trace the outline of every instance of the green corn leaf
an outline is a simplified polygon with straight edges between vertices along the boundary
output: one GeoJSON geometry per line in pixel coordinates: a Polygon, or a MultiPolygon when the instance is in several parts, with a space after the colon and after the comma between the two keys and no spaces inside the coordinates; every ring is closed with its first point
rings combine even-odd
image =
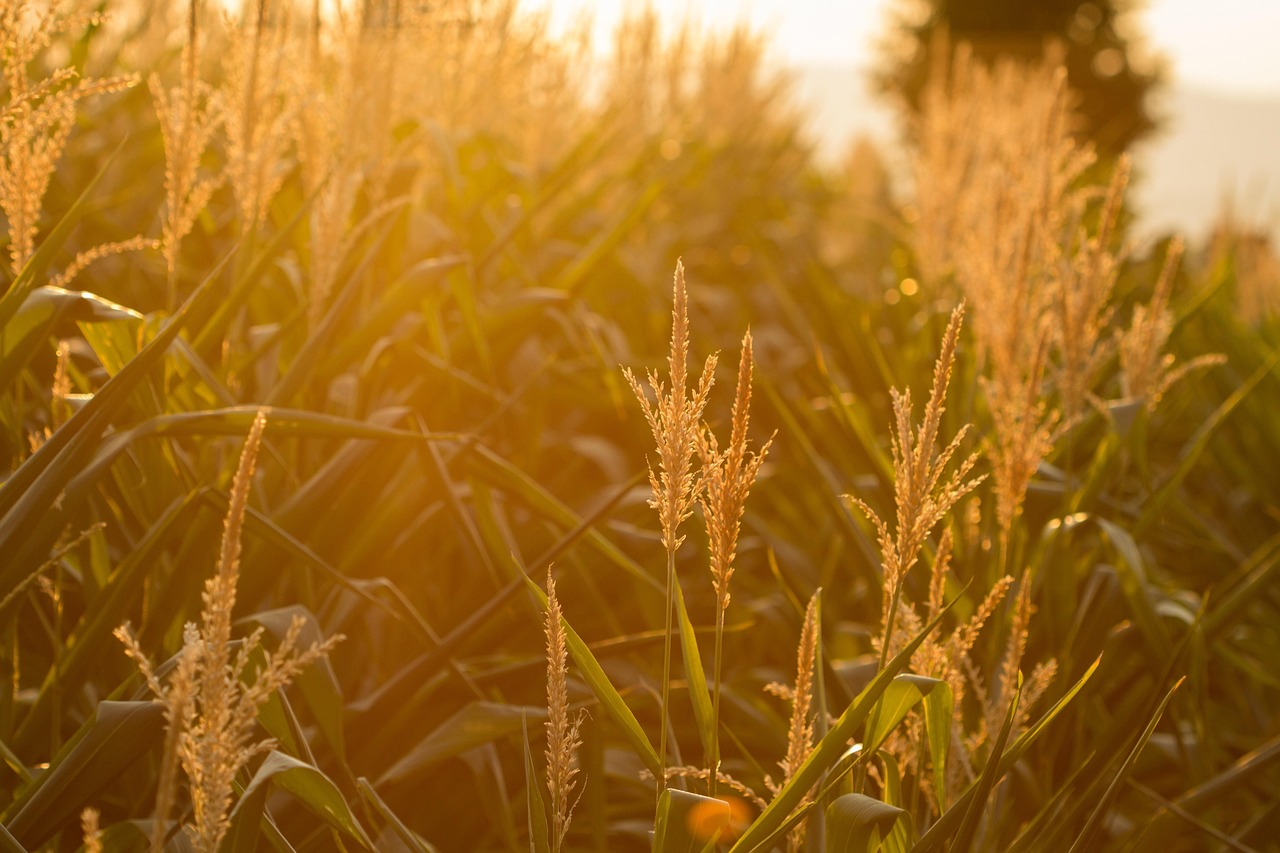
{"type": "Polygon", "coordinates": [[[1127,530],[1099,516],[1093,516],[1095,521],[1119,556],[1121,587],[1133,618],[1155,660],[1160,660],[1171,646],[1172,642],[1152,600],[1145,562],[1135,539],[1127,530]]]}
{"type": "MultiPolygon", "coordinates": [[[[48,673],[30,710],[23,719],[14,737],[15,746],[27,749],[37,741],[48,736],[52,704],[57,691],[83,682],[100,660],[103,644],[116,644],[112,632],[125,621],[151,570],[165,548],[170,546],[177,531],[190,526],[199,508],[199,491],[175,503],[146,532],[110,576],[102,595],[95,598],[73,632],[57,669],[48,673]]],[[[210,549],[216,548],[216,540],[211,540],[210,549]]]]}
{"type": "Polygon", "coordinates": [[[953,853],[968,853],[976,838],[981,816],[987,806],[990,794],[1000,777],[999,764],[1017,712],[1023,687],[1022,675],[1019,670],[1017,677],[1017,685],[1000,732],[992,746],[987,762],[975,786],[975,793],[965,813],[964,818],[949,849],[953,853]]]}
{"type": "MultiPolygon", "coordinates": [[[[1077,682],[1047,711],[1029,728],[1018,737],[1011,746],[1002,753],[996,773],[996,782],[1010,771],[1016,763],[1044,732],[1052,721],[1067,707],[1094,675],[1102,661],[1100,656],[1090,666],[1077,682]]],[[[912,853],[927,853],[944,849],[944,845],[953,837],[976,795],[978,782],[974,784],[929,828],[912,849],[912,853]]]]}
{"type": "Polygon", "coordinates": [[[925,720],[935,787],[940,814],[946,811],[946,769],[954,719],[953,714],[954,699],[951,687],[948,683],[942,682],[931,690],[924,698],[925,720]]]}
{"type": "MultiPolygon", "coordinates": [[[[466,464],[474,474],[522,502],[532,510],[566,529],[573,529],[582,525],[580,517],[526,473],[507,460],[482,445],[477,445],[466,457],[466,464]]],[[[582,532],[582,539],[598,554],[639,582],[660,592],[662,588],[644,569],[596,529],[588,528],[582,532]]]]}
{"type": "Polygon", "coordinates": [[[19,842],[29,847],[38,847],[67,825],[78,820],[80,810],[91,802],[135,760],[161,743],[165,727],[162,706],[150,701],[124,702],[102,701],[93,715],[50,763],[50,767],[6,811],[8,829],[19,842]]]}
{"type": "Polygon", "coordinates": [[[705,755],[710,755],[715,724],[711,695],[703,667],[695,631],[687,612],[682,591],[677,578],[674,589],[682,653],[687,683],[695,719],[705,755]]]}
{"type": "Polygon", "coordinates": [[[417,777],[424,771],[440,761],[478,747],[522,732],[526,717],[541,720],[547,715],[544,709],[477,701],[469,703],[435,729],[413,747],[378,779],[378,786],[400,783],[417,777]]]}
{"type": "Polygon", "coordinates": [[[879,703],[879,708],[872,715],[874,726],[872,731],[868,732],[866,739],[866,748],[872,751],[876,750],[912,709],[924,698],[944,684],[940,680],[912,674],[902,674],[895,677],[886,689],[879,703]]]}
{"type": "Polygon", "coordinates": [[[731,806],[725,801],[666,787],[659,798],[655,824],[653,853],[709,853],[715,850],[719,839],[729,825],[731,818],[731,806]]]}
{"type": "Polygon", "coordinates": [[[61,529],[61,512],[54,511],[66,486],[88,461],[117,413],[140,382],[162,362],[168,346],[184,327],[196,304],[202,302],[221,270],[225,260],[215,267],[182,307],[137,356],[115,375],[0,486],[0,554],[7,555],[0,562],[0,589],[10,588],[19,578],[23,567],[30,564],[33,555],[47,552],[50,528],[54,537],[61,529]],[[43,535],[32,535],[38,521],[43,535]]]}
{"type": "MultiPolygon", "coordinates": [[[[884,775],[883,782],[885,802],[892,806],[904,807],[905,799],[903,794],[901,773],[896,759],[881,750],[876,754],[881,763],[884,775]]],[[[905,853],[908,846],[908,831],[911,823],[909,812],[906,818],[895,822],[883,839],[881,846],[882,853],[905,853]]]]}
{"type": "Polygon", "coordinates": [[[27,364],[47,343],[51,336],[64,334],[62,328],[73,321],[98,322],[121,319],[142,319],[140,314],[92,294],[44,285],[31,293],[0,337],[0,388],[8,388],[27,364]]]}
{"type": "Polygon", "coordinates": [[[855,793],[844,795],[835,799],[826,810],[826,837],[825,853],[870,853],[879,848],[881,841],[889,835],[901,820],[909,820],[909,815],[905,810],[864,795],[855,793]]]}
{"type": "Polygon", "coordinates": [[[1084,827],[1070,849],[1069,853],[1088,850],[1103,819],[1122,782],[1154,732],[1157,725],[1174,694],[1185,680],[1183,676],[1172,686],[1157,708],[1110,784],[1086,822],[1084,827]]]}
{"type": "Polygon", "coordinates": [[[358,777],[357,782],[357,788],[363,798],[385,821],[401,842],[407,846],[412,853],[438,853],[435,847],[421,839],[418,835],[407,828],[401,820],[380,797],[371,783],[365,777],[358,777]]]}
{"type": "Polygon", "coordinates": [[[249,853],[257,848],[257,838],[260,825],[265,815],[265,801],[269,788],[274,787],[287,792],[324,822],[369,850],[375,847],[337,787],[326,775],[312,765],[273,749],[262,763],[230,814],[231,827],[219,853],[249,853]]]}
{"type": "Polygon", "coordinates": [[[26,849],[15,839],[3,825],[0,825],[0,853],[27,853],[26,849]]]}
{"type": "Polygon", "coordinates": [[[523,740],[527,797],[528,825],[532,853],[549,853],[551,848],[546,807],[541,791],[542,782],[536,771],[531,750],[527,725],[523,729],[523,740]]]}

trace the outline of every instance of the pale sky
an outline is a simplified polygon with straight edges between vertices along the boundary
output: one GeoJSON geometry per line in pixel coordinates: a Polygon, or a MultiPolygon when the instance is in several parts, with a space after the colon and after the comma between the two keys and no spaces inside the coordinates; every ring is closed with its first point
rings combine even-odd
{"type": "MultiPolygon", "coordinates": [[[[1149,0],[1139,18],[1151,45],[1171,58],[1177,83],[1226,94],[1280,96],[1280,0],[1149,0]]],[[[868,46],[882,27],[883,15],[896,0],[648,0],[664,16],[678,20],[688,14],[710,26],[723,26],[745,17],[770,35],[779,60],[800,63],[830,62],[863,66],[868,60],[868,46]]],[[[555,19],[565,21],[584,8],[593,9],[598,33],[608,34],[626,10],[638,4],[627,0],[523,0],[524,8],[550,8],[555,19]]]]}

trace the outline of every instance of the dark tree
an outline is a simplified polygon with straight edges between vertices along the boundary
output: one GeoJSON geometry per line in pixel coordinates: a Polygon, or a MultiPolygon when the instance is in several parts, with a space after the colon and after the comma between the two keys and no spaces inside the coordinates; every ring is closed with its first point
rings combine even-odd
{"type": "Polygon", "coordinates": [[[1080,96],[1081,135],[1093,141],[1104,158],[1116,156],[1156,128],[1159,119],[1151,113],[1151,91],[1164,81],[1163,63],[1155,58],[1137,57],[1123,26],[1117,26],[1137,4],[1132,0],[905,0],[882,47],[881,66],[874,79],[881,91],[902,96],[913,113],[919,108],[920,98],[938,44],[972,43],[975,56],[987,62],[1005,56],[1030,60],[1038,59],[1054,39],[1064,47],[1069,84],[1080,96]],[[913,5],[920,14],[910,14],[907,5],[913,5]],[[945,31],[947,39],[935,38],[945,31]]]}

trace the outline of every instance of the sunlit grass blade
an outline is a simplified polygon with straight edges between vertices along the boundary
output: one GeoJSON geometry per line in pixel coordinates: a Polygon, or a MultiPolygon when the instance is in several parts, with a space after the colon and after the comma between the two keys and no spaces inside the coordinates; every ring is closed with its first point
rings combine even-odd
{"type": "MultiPolygon", "coordinates": [[[[997,782],[1012,769],[1015,764],[1039,738],[1056,717],[1062,713],[1094,675],[1102,661],[1099,657],[1063,696],[1032,725],[1017,738],[1002,754],[995,772],[997,782]]],[[[976,782],[929,828],[912,849],[912,853],[924,853],[944,849],[944,845],[953,837],[977,795],[976,782]]]]}
{"type": "Polygon", "coordinates": [[[1121,784],[1126,778],[1129,771],[1149,740],[1174,694],[1184,681],[1185,677],[1179,679],[1166,694],[1120,767],[1071,847],[1069,853],[1091,849],[1091,844],[1121,784]]]}
{"type": "Polygon", "coordinates": [[[712,707],[712,700],[699,651],[696,634],[685,605],[683,593],[677,578],[675,589],[676,612],[687,685],[701,742],[706,756],[711,753],[715,722],[712,707]]]}
{"type": "Polygon", "coordinates": [[[964,813],[964,817],[948,849],[952,853],[967,853],[973,846],[977,837],[981,818],[987,806],[992,791],[1002,775],[998,770],[1021,698],[1023,688],[1021,672],[1018,672],[1018,685],[1013,694],[1004,722],[996,739],[992,744],[990,753],[981,775],[973,788],[974,796],[964,813]]]}
{"type": "Polygon", "coordinates": [[[894,678],[885,690],[880,702],[880,709],[872,718],[872,728],[868,731],[865,741],[867,750],[876,751],[889,735],[916,705],[935,691],[946,687],[945,683],[940,680],[912,674],[901,674],[894,678]]]}
{"type": "Polygon", "coordinates": [[[523,742],[526,789],[526,804],[528,812],[528,830],[533,853],[550,853],[550,841],[547,811],[541,788],[541,780],[534,763],[530,746],[527,720],[523,728],[523,742]]]}

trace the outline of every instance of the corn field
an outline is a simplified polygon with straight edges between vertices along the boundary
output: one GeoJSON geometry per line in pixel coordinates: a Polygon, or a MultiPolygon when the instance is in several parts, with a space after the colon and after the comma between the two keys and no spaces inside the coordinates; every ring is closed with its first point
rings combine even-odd
{"type": "Polygon", "coordinates": [[[5,243],[0,294],[0,852],[40,851],[823,851],[1267,851],[1280,845],[1280,264],[1267,241],[1228,221],[1213,234],[1144,238],[1125,201],[1141,165],[1099,156],[1073,133],[1075,97],[1051,51],[1039,64],[981,64],[962,43],[934,76],[904,147],[908,176],[864,143],[839,168],[822,165],[763,36],[665,25],[652,13],[634,13],[603,46],[503,0],[337,4],[255,0],[237,12],[197,0],[0,0],[0,211],[5,243]]]}

